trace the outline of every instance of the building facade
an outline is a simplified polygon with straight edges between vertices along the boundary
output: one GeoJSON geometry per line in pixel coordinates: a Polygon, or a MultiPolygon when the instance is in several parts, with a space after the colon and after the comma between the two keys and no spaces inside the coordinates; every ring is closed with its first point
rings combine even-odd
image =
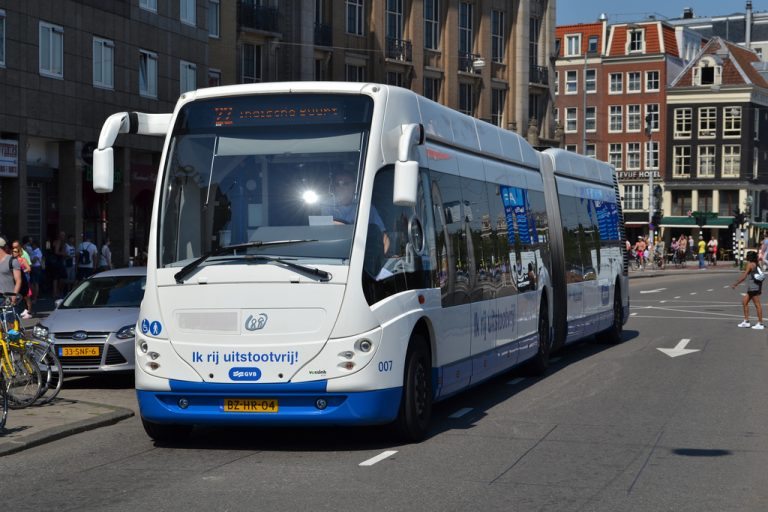
{"type": "Polygon", "coordinates": [[[556,95],[555,114],[563,133],[563,144],[566,149],[595,157],[610,163],[616,168],[621,190],[628,240],[647,234],[655,211],[661,210],[659,190],[663,189],[666,172],[666,138],[667,124],[666,99],[667,87],[701,46],[703,38],[694,32],[655,20],[610,25],[605,18],[597,22],[557,27],[556,39],[559,43],[559,56],[556,64],[555,87],[556,95]]]}
{"type": "Polygon", "coordinates": [[[667,93],[667,123],[668,141],[666,185],[664,195],[665,226],[671,229],[689,229],[693,223],[690,212],[710,213],[704,226],[704,236],[719,238],[720,246],[731,247],[733,219],[743,211],[750,244],[754,246],[758,238],[760,229],[768,227],[768,111],[768,69],[755,52],[714,36],[673,82],[667,93]]]}
{"type": "Polygon", "coordinates": [[[87,232],[98,242],[111,238],[114,261],[121,266],[147,247],[150,214],[162,140],[122,134],[117,143],[115,192],[106,196],[92,193],[90,156],[105,118],[118,111],[170,112],[182,92],[205,86],[285,80],[341,80],[382,82],[407,87],[439,102],[524,135],[535,145],[556,145],[550,79],[553,70],[555,0],[431,0],[420,2],[405,0],[226,0],[39,0],[32,2],[0,0],[0,139],[0,231],[13,238],[31,235],[43,243],[63,231],[78,237],[87,232]]]}

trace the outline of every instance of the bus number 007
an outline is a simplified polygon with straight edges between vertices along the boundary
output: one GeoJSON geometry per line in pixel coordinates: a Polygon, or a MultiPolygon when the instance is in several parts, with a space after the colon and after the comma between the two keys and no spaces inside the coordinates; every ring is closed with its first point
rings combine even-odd
{"type": "Polygon", "coordinates": [[[382,361],[378,363],[378,368],[380,372],[388,372],[392,370],[393,364],[391,360],[387,360],[389,361],[382,361]]]}

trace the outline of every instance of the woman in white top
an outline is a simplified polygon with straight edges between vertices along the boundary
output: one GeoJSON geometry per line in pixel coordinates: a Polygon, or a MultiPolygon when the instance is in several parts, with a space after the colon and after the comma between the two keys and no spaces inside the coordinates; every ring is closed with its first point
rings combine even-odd
{"type": "Polygon", "coordinates": [[[112,268],[111,252],[110,247],[110,242],[109,238],[107,238],[101,248],[100,253],[99,270],[102,271],[108,270],[112,268]]]}

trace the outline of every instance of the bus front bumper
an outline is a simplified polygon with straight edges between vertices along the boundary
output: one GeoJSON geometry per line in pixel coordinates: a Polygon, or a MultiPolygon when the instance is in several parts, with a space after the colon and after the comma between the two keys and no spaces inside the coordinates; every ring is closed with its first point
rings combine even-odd
{"type": "Polygon", "coordinates": [[[326,381],[291,384],[221,384],[184,382],[171,380],[171,391],[137,390],[137,397],[142,418],[149,422],[165,424],[232,425],[364,425],[385,424],[395,420],[399,409],[402,389],[398,387],[379,390],[352,392],[326,392],[326,381]],[[225,402],[229,406],[247,404],[238,411],[225,411],[225,402]],[[269,408],[251,407],[252,404],[260,405],[270,400],[269,408]]]}

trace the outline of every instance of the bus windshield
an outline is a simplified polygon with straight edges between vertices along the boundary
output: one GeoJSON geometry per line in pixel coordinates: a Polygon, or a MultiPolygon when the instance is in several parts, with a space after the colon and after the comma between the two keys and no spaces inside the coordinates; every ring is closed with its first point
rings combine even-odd
{"type": "MultiPolygon", "coordinates": [[[[159,267],[177,267],[227,246],[252,242],[297,241],[302,243],[252,244],[247,251],[238,251],[244,258],[251,254],[267,254],[300,259],[344,262],[349,258],[357,212],[357,203],[373,108],[373,100],[364,96],[316,94],[254,95],[190,102],[180,110],[171,138],[164,171],[159,220],[159,267]]],[[[237,260],[230,253],[225,261],[237,260]]]]}

